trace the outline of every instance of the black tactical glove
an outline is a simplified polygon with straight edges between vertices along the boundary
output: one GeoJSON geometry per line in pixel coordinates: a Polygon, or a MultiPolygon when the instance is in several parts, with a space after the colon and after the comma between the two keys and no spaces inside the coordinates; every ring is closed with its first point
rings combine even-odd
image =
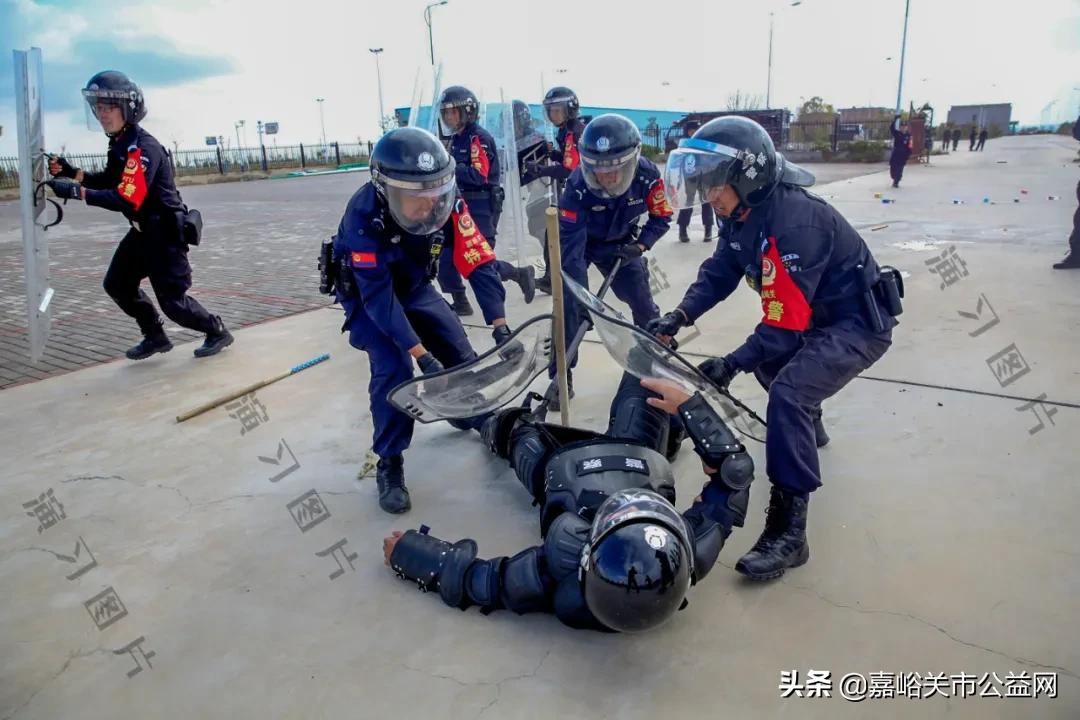
{"type": "Polygon", "coordinates": [[[718,386],[726,389],[734,377],[739,371],[727,357],[721,358],[710,358],[699,365],[698,369],[708,378],[718,386]]]}
{"type": "Polygon", "coordinates": [[[509,340],[512,335],[512,333],[508,325],[503,325],[495,326],[492,331],[493,338],[497,346],[501,346],[509,340]]]}
{"type": "Polygon", "coordinates": [[[440,372],[444,370],[444,366],[430,352],[425,353],[417,359],[417,363],[422,373],[428,375],[440,372]]]}
{"type": "Polygon", "coordinates": [[[64,157],[60,156],[49,156],[49,163],[50,167],[49,170],[51,175],[60,177],[74,179],[77,173],[77,169],[70,165],[64,157]],[[58,172],[53,172],[54,167],[58,172]]]}
{"type": "Polygon", "coordinates": [[[644,252],[643,248],[637,243],[631,243],[622,245],[617,248],[617,255],[625,260],[629,261],[641,257],[644,252]]]}
{"type": "Polygon", "coordinates": [[[524,165],[525,172],[527,176],[538,177],[541,175],[541,167],[540,163],[533,161],[527,161],[524,165]]]}
{"type": "Polygon", "coordinates": [[[651,320],[647,325],[648,332],[655,335],[670,336],[676,335],[679,330],[687,324],[687,319],[681,310],[676,309],[658,318],[651,320]]]}
{"type": "Polygon", "coordinates": [[[80,183],[65,177],[56,177],[45,182],[53,191],[56,196],[65,200],[70,199],[79,200],[82,196],[82,187],[80,183]]]}

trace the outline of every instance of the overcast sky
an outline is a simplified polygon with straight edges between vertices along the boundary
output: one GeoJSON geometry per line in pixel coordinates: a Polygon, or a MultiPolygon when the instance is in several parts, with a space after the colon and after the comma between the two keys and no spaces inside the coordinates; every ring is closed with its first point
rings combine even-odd
{"type": "MultiPolygon", "coordinates": [[[[279,143],[317,142],[321,134],[317,97],[324,97],[326,135],[330,140],[353,141],[377,137],[378,96],[372,47],[380,47],[385,110],[409,105],[418,72],[430,88],[428,33],[423,18],[425,0],[310,0],[275,4],[245,0],[84,0],[0,0],[0,156],[16,153],[11,49],[41,46],[45,65],[46,140],[51,149],[101,151],[105,138],[86,127],[80,89],[96,70],[121,69],[142,85],[150,112],[143,125],[163,142],[189,148],[202,147],[205,135],[224,135],[236,143],[235,121],[246,120],[246,143],[256,145],[255,120],[280,122],[279,143]]],[[[492,101],[500,91],[535,102],[541,97],[542,83],[570,85],[588,105],[684,110],[720,109],[735,90],[764,95],[767,75],[770,8],[775,11],[772,106],[798,107],[801,98],[819,95],[836,106],[895,104],[905,0],[805,0],[793,8],[788,0],[630,2],[626,0],[451,0],[433,11],[435,58],[444,62],[444,84],[465,84],[492,101]]],[[[1080,0],[1026,0],[1020,3],[985,0],[911,0],[903,104],[930,102],[942,116],[953,103],[1013,102],[1013,119],[1035,124],[1047,103],[1080,87],[1080,0]]]]}

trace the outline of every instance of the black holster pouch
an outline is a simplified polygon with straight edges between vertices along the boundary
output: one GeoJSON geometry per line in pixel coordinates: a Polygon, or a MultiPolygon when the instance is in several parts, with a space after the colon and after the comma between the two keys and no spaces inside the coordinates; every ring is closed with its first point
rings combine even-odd
{"type": "Polygon", "coordinates": [[[895,317],[900,315],[903,311],[901,300],[904,296],[904,287],[902,275],[896,268],[889,266],[881,266],[880,271],[880,278],[874,289],[877,296],[882,305],[891,316],[895,317]]]}
{"type": "Polygon", "coordinates": [[[319,289],[319,293],[327,295],[334,295],[336,291],[336,287],[339,273],[339,266],[333,260],[334,238],[330,238],[321,244],[318,261],[318,268],[320,276],[319,289]]]}
{"type": "Polygon", "coordinates": [[[875,286],[871,286],[870,281],[863,265],[857,265],[856,269],[858,273],[858,286],[863,303],[863,308],[867,319],[870,323],[871,329],[876,333],[881,333],[888,329],[881,315],[880,308],[876,299],[875,286]]]}
{"type": "Polygon", "coordinates": [[[190,246],[196,246],[200,244],[203,225],[201,214],[196,208],[184,211],[177,211],[175,214],[176,230],[176,236],[180,242],[184,243],[190,246]]]}

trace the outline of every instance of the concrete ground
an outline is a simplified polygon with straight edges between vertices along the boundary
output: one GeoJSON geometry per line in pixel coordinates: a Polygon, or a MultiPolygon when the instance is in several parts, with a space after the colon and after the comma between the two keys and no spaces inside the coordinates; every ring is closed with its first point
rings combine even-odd
{"type": "MultiPolygon", "coordinates": [[[[402,518],[379,511],[372,477],[356,478],[370,443],[366,359],[339,334],[340,310],[321,309],[245,328],[225,354],[196,362],[188,345],[141,363],[112,362],[4,391],[0,431],[7,460],[0,497],[8,515],[0,527],[0,581],[7,590],[0,616],[0,718],[678,717],[923,718],[1074,718],[1080,716],[1077,436],[1080,431],[1080,273],[1049,269],[1064,253],[1077,179],[1074,141],[1040,135],[990,141],[984,153],[958,153],[909,169],[898,191],[883,172],[822,185],[817,190],[859,227],[878,259],[906,272],[906,308],[889,354],[824,407],[833,442],[821,452],[824,485],[809,504],[810,563],[777,582],[750,585],[730,569],[760,533],[768,491],[762,446],[749,443],[759,469],[746,527],[735,531],[712,574],[691,592],[689,607],[653,633],[619,637],[566,629],[554,617],[460,612],[398,580],[381,564],[381,538],[391,530],[426,523],[442,538],[474,537],[486,555],[511,554],[537,540],[536,512],[506,466],[483,450],[475,436],[440,425],[419,427],[406,461],[414,509],[402,518]],[[256,392],[253,401],[176,424],[177,413],[324,352],[332,360],[256,392]],[[821,688],[808,672],[830,672],[832,697],[797,697],[821,688]],[[858,702],[859,686],[849,673],[860,673],[877,697],[858,702]]],[[[693,355],[725,353],[739,344],[757,320],[757,297],[741,290],[700,322],[701,335],[685,347],[693,355]]],[[[574,424],[600,428],[619,375],[599,345],[588,343],[575,381],[574,424]]],[[[654,252],[661,309],[672,308],[712,245],[676,243],[672,233],[654,252]]],[[[688,504],[703,480],[694,454],[685,448],[676,463],[680,507],[688,504]]],[[[761,412],[765,397],[750,379],[740,376],[732,389],[761,412]]],[[[517,323],[545,308],[547,297],[526,308],[511,289],[510,320],[517,323]]],[[[491,344],[486,329],[470,331],[477,348],[491,344]]]]}

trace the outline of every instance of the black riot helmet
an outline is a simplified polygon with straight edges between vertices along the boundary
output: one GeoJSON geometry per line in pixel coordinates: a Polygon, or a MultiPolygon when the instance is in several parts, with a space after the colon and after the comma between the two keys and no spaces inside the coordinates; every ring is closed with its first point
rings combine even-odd
{"type": "Polygon", "coordinates": [[[576,93],[567,87],[557,86],[550,89],[545,95],[543,102],[545,113],[549,121],[560,127],[578,117],[580,105],[576,93]],[[552,110],[561,109],[563,113],[558,121],[552,117],[552,110]]]}
{"type": "MultiPolygon", "coordinates": [[[[111,70],[96,73],[81,92],[88,105],[87,123],[90,129],[98,129],[103,127],[98,108],[115,107],[120,108],[125,126],[138,124],[146,117],[146,108],[143,94],[139,87],[123,73],[111,70]]],[[[106,130],[107,135],[114,136],[119,133],[106,130]]]]}
{"type": "Polygon", "coordinates": [[[657,493],[639,487],[616,492],[600,506],[593,521],[588,544],[583,551],[580,575],[586,604],[597,620],[610,629],[621,632],[636,632],[650,629],[663,623],[682,607],[693,573],[693,552],[685,522],[672,505],[657,493]]]}
{"type": "Polygon", "coordinates": [[[680,141],[679,146],[668,157],[665,174],[665,187],[675,209],[689,208],[706,199],[709,188],[730,185],[740,199],[740,208],[753,208],[763,203],[780,182],[802,186],[812,186],[815,176],[802,168],[789,162],[775,149],[772,139],[761,125],[750,119],[738,115],[712,119],[695,132],[691,138],[680,141]]]}
{"type": "Polygon", "coordinates": [[[625,117],[614,114],[604,114],[591,121],[585,128],[579,144],[581,159],[581,170],[588,187],[597,196],[605,198],[616,198],[627,192],[636,173],[641,149],[641,136],[636,126],[625,117]]]}
{"type": "Polygon", "coordinates": [[[416,235],[428,235],[440,229],[450,216],[456,197],[455,163],[439,140],[423,129],[412,127],[393,129],[382,137],[374,146],[370,159],[371,180],[379,194],[387,204],[392,218],[404,232],[416,235]]]}
{"type": "Polygon", "coordinates": [[[438,104],[442,124],[454,134],[470,123],[476,122],[479,116],[479,102],[475,94],[470,90],[462,86],[451,86],[444,90],[438,104]],[[460,113],[458,123],[454,125],[447,121],[447,110],[458,109],[460,113]]]}

